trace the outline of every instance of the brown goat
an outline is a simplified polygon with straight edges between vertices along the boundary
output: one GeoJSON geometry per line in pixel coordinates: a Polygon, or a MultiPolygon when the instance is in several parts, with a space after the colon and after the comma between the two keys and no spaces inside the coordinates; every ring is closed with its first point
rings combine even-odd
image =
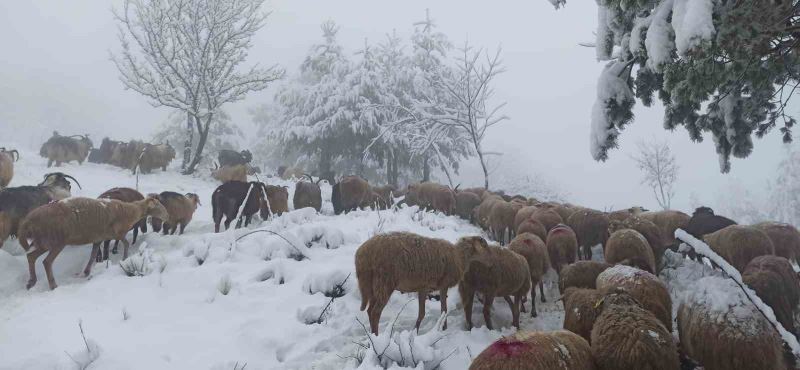
{"type": "Polygon", "coordinates": [[[366,198],[370,195],[370,186],[367,181],[357,176],[348,176],[343,178],[337,183],[333,185],[331,200],[333,205],[334,211],[336,215],[358,209],[366,198]]]}
{"type": "Polygon", "coordinates": [[[57,287],[52,271],[52,263],[65,246],[73,245],[93,244],[92,256],[84,271],[87,277],[99,251],[100,243],[106,240],[122,240],[124,247],[123,258],[127,258],[128,243],[125,239],[125,234],[140,220],[148,216],[167,218],[167,212],[156,198],[147,198],[140,201],[129,203],[113,200],[101,200],[86,198],[71,198],[66,200],[45,205],[34,210],[21,223],[19,233],[19,242],[27,253],[30,278],[26,286],[29,290],[37,281],[34,264],[37,258],[46,252],[49,252],[43,263],[51,290],[57,287]]]}
{"type": "Polygon", "coordinates": [[[305,208],[309,207],[314,208],[318,213],[321,209],[322,205],[322,199],[321,190],[319,184],[319,180],[316,182],[312,179],[310,175],[306,175],[310,181],[308,182],[304,181],[300,181],[295,184],[295,189],[293,197],[293,204],[295,209],[305,208]]]}
{"type": "MultiPolygon", "coordinates": [[[[113,199],[128,203],[143,200],[145,197],[139,192],[134,189],[128,188],[112,188],[99,196],[98,199],[113,199]]],[[[132,244],[135,244],[140,230],[144,233],[147,231],[146,224],[146,218],[136,223],[133,227],[133,235],[132,244]]],[[[101,260],[107,260],[109,257],[109,248],[110,240],[104,241],[104,246],[101,260]]],[[[117,248],[120,241],[116,239],[114,247],[113,253],[117,254],[117,248]]]]}
{"type": "MultiPolygon", "coordinates": [[[[163,172],[166,171],[167,166],[176,156],[176,152],[172,146],[168,142],[165,144],[146,144],[144,148],[138,156],[137,159],[137,166],[142,173],[146,174],[150,173],[153,169],[161,168],[163,172]]],[[[135,174],[136,168],[133,169],[135,174]]]]}
{"type": "Polygon", "coordinates": [[[289,211],[288,202],[288,191],[286,186],[265,185],[264,189],[268,203],[268,209],[269,213],[265,215],[262,211],[261,217],[265,220],[274,215],[279,216],[289,211]]]}
{"type": "Polygon", "coordinates": [[[155,217],[151,218],[152,227],[155,232],[163,231],[163,235],[174,235],[179,228],[179,234],[182,235],[186,227],[192,219],[193,215],[197,208],[201,203],[198,195],[193,193],[188,193],[184,195],[174,192],[166,191],[155,195],[166,209],[169,217],[163,220],[155,217]]]}
{"type": "Polygon", "coordinates": [[[246,165],[237,165],[230,167],[217,167],[211,170],[211,177],[220,182],[224,184],[228,182],[233,181],[247,182],[247,169],[246,165]]]}
{"type": "Polygon", "coordinates": [[[14,162],[18,160],[19,156],[18,152],[15,150],[6,151],[6,148],[0,148],[0,190],[1,190],[9,185],[14,175],[14,162]]]}
{"type": "Polygon", "coordinates": [[[434,290],[439,290],[442,313],[447,312],[447,299],[448,289],[462,280],[467,265],[473,256],[483,254],[489,248],[485,240],[479,237],[463,237],[455,245],[445,240],[428,238],[410,233],[396,232],[374,236],[362,244],[358,249],[355,256],[356,275],[362,298],[361,310],[367,310],[372,334],[378,334],[380,316],[392,293],[396,290],[406,293],[414,292],[418,293],[419,313],[415,328],[419,328],[425,313],[425,303],[428,293],[434,290]]]}
{"type": "Polygon", "coordinates": [[[458,191],[455,195],[456,208],[455,213],[461,218],[469,221],[474,222],[474,210],[479,206],[481,202],[480,197],[476,194],[471,192],[465,191],[458,191]]]}

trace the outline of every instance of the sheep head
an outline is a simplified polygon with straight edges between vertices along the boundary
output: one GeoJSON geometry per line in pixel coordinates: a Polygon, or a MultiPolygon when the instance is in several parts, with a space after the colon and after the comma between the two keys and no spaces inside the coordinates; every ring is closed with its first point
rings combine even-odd
{"type": "Polygon", "coordinates": [[[196,211],[198,205],[202,205],[202,204],[198,195],[194,193],[187,193],[185,194],[186,198],[187,198],[194,203],[194,207],[196,211]]]}
{"type": "Polygon", "coordinates": [[[697,208],[696,209],[693,214],[694,215],[705,214],[710,215],[714,215],[714,211],[710,207],[702,206],[697,208]]]}
{"type": "Polygon", "coordinates": [[[489,247],[487,241],[483,238],[479,236],[471,236],[467,237],[462,237],[456,244],[464,262],[465,263],[474,257],[479,255],[485,252],[489,247]]]}
{"type": "Polygon", "coordinates": [[[146,215],[163,220],[169,220],[169,215],[166,209],[156,196],[150,195],[144,200],[145,203],[146,215]]]}

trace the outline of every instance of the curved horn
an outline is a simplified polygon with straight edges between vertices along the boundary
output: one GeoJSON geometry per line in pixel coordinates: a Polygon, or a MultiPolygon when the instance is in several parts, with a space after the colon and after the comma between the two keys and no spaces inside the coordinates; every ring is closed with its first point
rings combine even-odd
{"type": "Polygon", "coordinates": [[[307,177],[311,183],[314,183],[314,181],[311,175],[310,175],[306,173],[305,174],[304,172],[303,177],[307,177]]]}
{"type": "Polygon", "coordinates": [[[12,155],[12,160],[14,157],[13,155],[16,154],[16,159],[14,159],[14,162],[18,161],[20,157],[19,152],[16,150],[12,150],[8,152],[10,153],[14,153],[12,155]]]}
{"type": "Polygon", "coordinates": [[[82,188],[79,182],[73,177],[69,175],[61,173],[59,173],[59,174],[68,179],[70,179],[74,181],[78,186],[81,190],[82,188]]]}

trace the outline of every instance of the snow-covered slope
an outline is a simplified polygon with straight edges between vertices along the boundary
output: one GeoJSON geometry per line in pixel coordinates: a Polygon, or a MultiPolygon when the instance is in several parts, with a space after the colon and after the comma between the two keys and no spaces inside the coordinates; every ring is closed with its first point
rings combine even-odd
{"type": "MultiPolygon", "coordinates": [[[[96,265],[90,278],[77,276],[89,257],[90,246],[68,247],[56,260],[54,268],[59,288],[49,291],[40,261],[36,263],[40,282],[30,291],[24,290],[28,266],[16,240],[7,241],[0,252],[0,369],[70,369],[95,357],[90,369],[237,369],[302,369],[381,368],[372,349],[364,349],[374,342],[380,354],[389,343],[389,324],[394,322],[395,343],[383,356],[407,357],[411,340],[415,357],[426,359],[425,369],[441,363],[441,369],[463,369],[489,343],[510,331],[511,311],[501,298],[494,303],[494,318],[501,331],[487,331],[480,314],[475,314],[476,329],[466,332],[457,288],[449,292],[449,329],[438,333],[439,302],[428,300],[426,316],[417,339],[412,332],[418,308],[414,296],[395,293],[381,318],[381,338],[368,338],[359,321],[367,323],[366,314],[359,311],[360,298],[354,274],[354,254],[359,245],[375,233],[403,230],[454,241],[463,235],[478,234],[480,230],[457,218],[418,212],[415,208],[381,211],[361,211],[339,216],[332,216],[329,186],[323,189],[325,204],[322,214],[303,208],[246,229],[214,234],[209,197],[217,184],[202,177],[181,176],[174,171],[139,176],[139,190],[144,193],[168,190],[199,193],[202,203],[184,236],[164,236],[147,233],[133,249],[133,260],[144,269],[144,276],[128,277],[118,263],[121,255],[113,255],[112,263],[96,265]],[[344,296],[334,299],[327,310],[335,286],[346,279],[344,296]],[[280,235],[267,232],[244,235],[255,230],[269,230],[280,235]],[[87,341],[81,336],[80,322],[87,341]]],[[[84,189],[74,189],[73,196],[96,197],[105,190],[119,186],[136,187],[136,178],[128,172],[114,167],[87,163],[82,166],[71,164],[58,169],[77,178],[84,189]]],[[[555,288],[550,284],[547,304],[538,304],[539,318],[523,314],[522,327],[533,330],[560,329],[563,313],[555,288]]],[[[48,169],[34,150],[23,151],[12,185],[37,184],[48,169]]],[[[294,185],[267,177],[267,183],[289,186],[290,198],[294,185]]]]}

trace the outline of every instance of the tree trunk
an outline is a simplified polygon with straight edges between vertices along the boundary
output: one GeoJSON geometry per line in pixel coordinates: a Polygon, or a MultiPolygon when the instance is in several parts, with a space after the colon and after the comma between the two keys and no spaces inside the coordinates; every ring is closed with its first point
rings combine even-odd
{"type": "Polygon", "coordinates": [[[320,177],[326,180],[331,184],[335,184],[335,177],[332,168],[331,156],[329,148],[327,143],[322,145],[319,164],[319,169],[320,177]]]}
{"type": "Polygon", "coordinates": [[[186,140],[184,144],[183,156],[183,160],[181,168],[185,171],[189,165],[191,160],[191,156],[193,140],[194,129],[192,119],[192,115],[187,112],[186,140]]]}
{"type": "Polygon", "coordinates": [[[428,158],[425,158],[423,164],[423,177],[422,182],[426,182],[430,181],[431,170],[428,158]]]}
{"type": "Polygon", "coordinates": [[[188,167],[184,170],[183,174],[188,175],[193,174],[196,170],[197,166],[201,160],[204,147],[207,141],[211,122],[213,115],[208,115],[206,122],[202,124],[199,117],[195,116],[196,127],[197,126],[200,133],[198,144],[194,157],[188,167]]]}
{"type": "Polygon", "coordinates": [[[489,188],[489,178],[488,169],[480,143],[477,139],[476,135],[473,134],[472,137],[473,144],[477,154],[478,154],[479,159],[482,169],[484,176],[485,183],[484,186],[487,191],[489,188]]]}

